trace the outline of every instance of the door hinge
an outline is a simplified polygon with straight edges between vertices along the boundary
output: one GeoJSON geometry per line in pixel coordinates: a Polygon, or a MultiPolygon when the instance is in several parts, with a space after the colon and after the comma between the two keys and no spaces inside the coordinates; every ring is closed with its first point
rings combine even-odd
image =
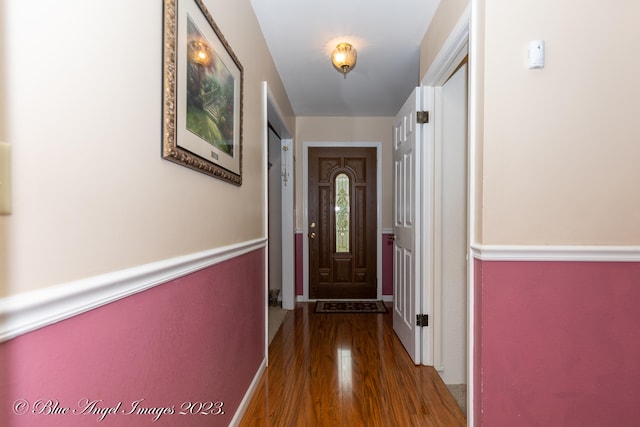
{"type": "Polygon", "coordinates": [[[418,111],[416,114],[416,120],[418,124],[425,124],[429,123],[429,111],[418,111]]]}
{"type": "Polygon", "coordinates": [[[425,327],[429,326],[428,323],[428,315],[426,314],[419,314],[417,315],[416,316],[416,325],[419,327],[425,327]]]}

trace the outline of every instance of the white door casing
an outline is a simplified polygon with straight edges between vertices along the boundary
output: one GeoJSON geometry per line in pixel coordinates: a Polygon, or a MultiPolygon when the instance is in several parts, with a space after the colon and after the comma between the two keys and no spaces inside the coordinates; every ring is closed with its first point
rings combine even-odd
{"type": "Polygon", "coordinates": [[[290,260],[294,259],[295,250],[294,245],[295,236],[294,199],[294,185],[293,172],[294,166],[293,139],[282,139],[281,166],[281,172],[282,178],[281,185],[282,207],[281,211],[282,245],[282,277],[283,281],[281,294],[282,298],[282,308],[292,311],[295,307],[295,264],[290,260]]]}
{"type": "Polygon", "coordinates": [[[423,250],[429,247],[429,235],[423,230],[424,212],[430,208],[430,177],[423,174],[423,166],[428,165],[432,148],[427,146],[430,139],[430,128],[428,124],[417,124],[417,111],[427,111],[431,103],[432,89],[427,87],[419,87],[414,90],[399,112],[394,122],[393,149],[394,170],[393,175],[393,228],[395,237],[393,254],[394,278],[393,328],[415,364],[431,364],[431,354],[429,334],[429,327],[417,327],[415,317],[419,314],[428,314],[429,300],[429,283],[423,279],[428,254],[423,250]]]}

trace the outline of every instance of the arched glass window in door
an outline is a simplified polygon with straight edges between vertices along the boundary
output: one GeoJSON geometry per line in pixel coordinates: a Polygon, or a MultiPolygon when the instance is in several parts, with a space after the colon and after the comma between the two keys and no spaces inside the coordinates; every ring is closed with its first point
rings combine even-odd
{"type": "Polygon", "coordinates": [[[350,243],[349,239],[350,233],[350,192],[349,194],[350,180],[346,174],[342,173],[335,178],[335,206],[336,252],[341,253],[348,253],[350,250],[350,243]]]}

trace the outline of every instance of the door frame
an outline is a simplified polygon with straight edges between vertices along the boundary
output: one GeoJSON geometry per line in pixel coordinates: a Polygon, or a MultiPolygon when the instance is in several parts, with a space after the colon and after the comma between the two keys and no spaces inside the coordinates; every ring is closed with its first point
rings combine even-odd
{"type": "MultiPolygon", "coordinates": [[[[267,82],[263,82],[263,92],[264,114],[263,121],[265,160],[268,143],[268,126],[271,125],[281,138],[283,171],[281,176],[282,180],[282,199],[281,203],[282,225],[282,286],[281,295],[283,308],[290,310],[295,309],[295,276],[294,265],[289,261],[296,258],[294,245],[295,239],[294,196],[294,145],[291,131],[287,126],[283,115],[268,86],[267,82]]],[[[268,215],[268,182],[265,182],[265,211],[268,215]]],[[[268,229],[268,216],[265,214],[265,234],[268,229]]],[[[265,167],[265,180],[267,180],[268,172],[265,167]]],[[[268,281],[266,289],[268,293],[268,281]]]]}
{"type": "Polygon", "coordinates": [[[291,132],[286,124],[284,117],[266,81],[262,81],[262,138],[263,172],[263,186],[264,237],[267,242],[265,249],[264,276],[264,334],[265,362],[268,367],[268,317],[269,261],[268,238],[269,216],[269,197],[267,160],[268,156],[268,128],[270,123],[281,139],[282,155],[283,169],[289,168],[287,173],[283,170],[282,179],[282,257],[282,307],[289,310],[293,310],[295,305],[295,276],[294,267],[290,261],[295,258],[294,242],[295,238],[294,195],[293,171],[294,167],[294,146],[291,132]]]}
{"type": "MultiPolygon", "coordinates": [[[[481,29],[478,25],[478,0],[471,0],[459,18],[421,81],[421,85],[430,86],[436,88],[441,87],[454,72],[463,59],[468,55],[468,109],[467,198],[467,357],[467,418],[468,426],[473,427],[474,423],[475,377],[474,343],[475,337],[475,301],[474,260],[471,256],[471,244],[476,240],[476,210],[479,202],[475,199],[477,184],[476,175],[477,153],[477,135],[478,111],[476,107],[478,88],[476,77],[479,66],[476,60],[476,52],[480,49],[479,44],[481,29]]],[[[442,321],[438,317],[442,310],[441,303],[434,298],[434,323],[442,321]]],[[[433,351],[441,351],[441,341],[434,336],[433,351]]],[[[442,143],[435,139],[442,136],[436,133],[433,140],[437,143],[442,143]]],[[[438,200],[434,200],[434,209],[439,208],[438,200]]]]}
{"type": "Polygon", "coordinates": [[[382,196],[382,142],[323,142],[303,141],[303,148],[302,182],[303,236],[303,295],[297,299],[300,301],[310,301],[309,296],[309,246],[307,236],[309,232],[308,221],[308,152],[310,147],[314,147],[318,148],[327,147],[366,148],[376,147],[376,193],[377,197],[376,206],[376,267],[377,289],[376,294],[378,300],[382,300],[382,261],[381,257],[382,251],[382,206],[381,202],[382,196]]]}
{"type": "MultiPolygon", "coordinates": [[[[465,318],[467,309],[466,305],[456,305],[456,301],[463,301],[467,295],[445,301],[445,290],[450,284],[444,285],[443,276],[452,272],[446,264],[453,260],[462,261],[468,251],[468,206],[467,183],[468,161],[459,156],[468,156],[468,119],[456,121],[454,127],[465,125],[467,133],[465,138],[446,142],[443,137],[445,130],[445,123],[456,117],[455,113],[450,115],[444,112],[445,87],[456,75],[459,71],[464,69],[467,84],[465,96],[464,114],[468,117],[468,65],[464,60],[444,84],[434,89],[434,110],[441,113],[434,116],[434,174],[433,199],[437,207],[433,213],[433,227],[432,242],[434,247],[432,268],[433,288],[433,316],[438,320],[433,331],[434,352],[433,365],[442,374],[445,368],[442,360],[451,360],[443,356],[444,352],[443,338],[445,326],[449,331],[459,331],[464,334],[465,341],[468,333],[466,324],[459,329],[452,329],[448,320],[465,318]],[[453,254],[451,242],[443,237],[445,227],[450,227],[451,216],[445,215],[443,211],[448,197],[452,196],[460,202],[460,196],[464,197],[465,206],[463,210],[456,210],[462,217],[456,217],[460,222],[453,228],[465,232],[460,236],[463,240],[453,239],[462,246],[456,245],[453,254]],[[446,171],[455,173],[448,178],[458,179],[457,185],[464,185],[464,194],[458,193],[454,184],[454,191],[448,186],[443,185],[443,175],[446,171]],[[452,146],[460,150],[454,158],[444,155],[452,146]],[[445,251],[442,245],[449,245],[446,258],[442,255],[445,251]],[[454,317],[446,315],[452,311],[458,313],[454,317]],[[464,143],[463,147],[456,144],[464,143]],[[454,164],[446,163],[453,160],[454,164]]],[[[463,269],[464,279],[454,282],[463,284],[466,294],[468,267],[463,269]]],[[[448,383],[457,384],[461,381],[452,381],[450,376],[448,383]]],[[[462,290],[454,286],[450,293],[462,290]]],[[[469,262],[467,258],[465,265],[469,262]]],[[[462,109],[457,112],[462,113],[462,109]]]]}

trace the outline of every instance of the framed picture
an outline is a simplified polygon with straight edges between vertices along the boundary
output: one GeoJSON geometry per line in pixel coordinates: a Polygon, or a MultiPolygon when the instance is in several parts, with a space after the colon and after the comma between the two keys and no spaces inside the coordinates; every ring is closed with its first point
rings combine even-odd
{"type": "Polygon", "coordinates": [[[242,184],[242,121],[243,99],[243,69],[238,59],[215,23],[202,0],[164,0],[163,110],[163,131],[162,154],[163,158],[237,185],[242,184]]]}

